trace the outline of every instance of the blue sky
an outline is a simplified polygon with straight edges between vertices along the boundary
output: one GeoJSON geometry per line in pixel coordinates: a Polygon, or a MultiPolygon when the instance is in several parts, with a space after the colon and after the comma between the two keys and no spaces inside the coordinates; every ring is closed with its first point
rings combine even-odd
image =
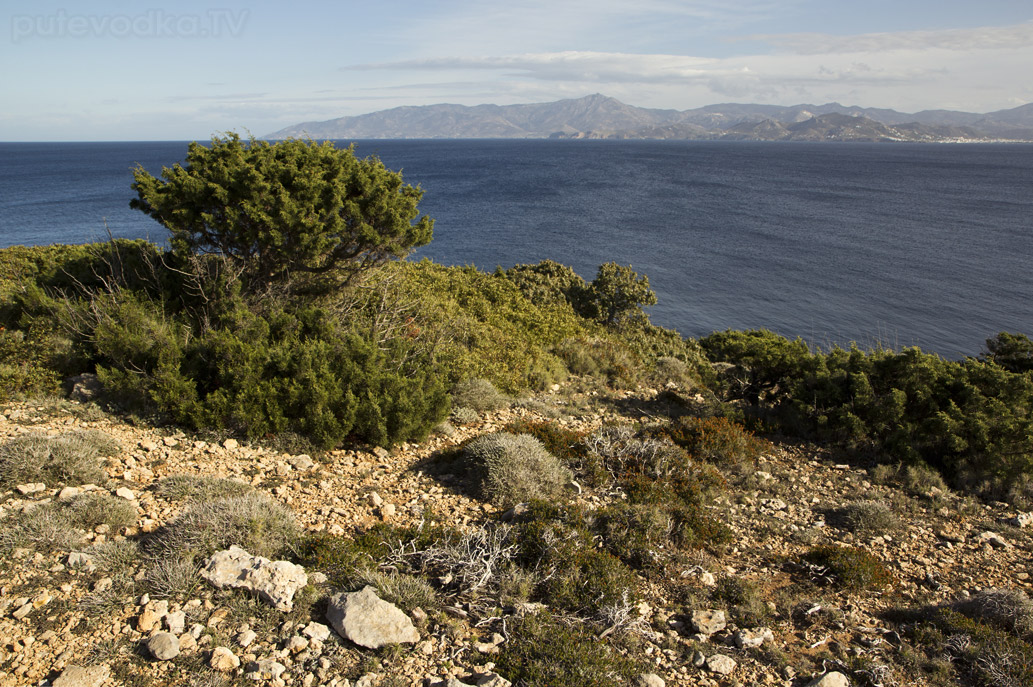
{"type": "Polygon", "coordinates": [[[262,135],[294,123],[363,113],[403,105],[543,102],[601,92],[638,106],[686,109],[725,101],[788,104],[830,102],[901,110],[950,109],[985,112],[1033,102],[1033,3],[1028,0],[869,0],[863,3],[834,0],[518,0],[399,0],[285,3],[268,1],[94,2],[62,3],[45,0],[4,0],[0,9],[0,140],[199,140],[229,130],[262,135]]]}

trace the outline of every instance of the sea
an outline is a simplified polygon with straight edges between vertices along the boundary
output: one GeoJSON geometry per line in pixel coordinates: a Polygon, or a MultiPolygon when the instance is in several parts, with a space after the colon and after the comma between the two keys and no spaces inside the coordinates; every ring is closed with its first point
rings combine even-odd
{"type": "MultiPolygon", "coordinates": [[[[435,219],[434,240],[411,255],[451,265],[472,265],[485,270],[550,259],[567,264],[590,281],[601,263],[615,261],[647,276],[660,301],[649,310],[652,321],[694,338],[723,329],[766,328],[813,345],[916,346],[952,359],[980,353],[987,338],[1000,331],[1033,332],[1033,144],[918,144],[503,140],[368,140],[354,142],[358,156],[375,155],[424,191],[420,210],[435,219]]],[[[154,174],[186,157],[186,142],[117,142],[109,143],[0,143],[0,246],[101,241],[111,236],[166,241],[166,229],[130,207],[132,170],[139,165],[154,174]]]]}

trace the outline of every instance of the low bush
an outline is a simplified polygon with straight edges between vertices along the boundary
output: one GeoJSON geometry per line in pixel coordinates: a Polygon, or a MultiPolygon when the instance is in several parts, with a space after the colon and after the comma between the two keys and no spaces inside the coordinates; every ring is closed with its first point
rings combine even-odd
{"type": "Polygon", "coordinates": [[[87,430],[55,435],[36,433],[17,437],[0,444],[0,486],[8,487],[27,482],[42,482],[50,486],[63,485],[101,484],[107,481],[107,475],[100,465],[100,458],[116,455],[122,448],[116,440],[98,430],[87,430]]]}
{"type": "Polygon", "coordinates": [[[604,378],[614,388],[629,388],[635,385],[641,373],[641,364],[635,354],[626,345],[608,339],[596,338],[570,338],[558,343],[552,350],[566,365],[569,371],[575,375],[604,378]]]}
{"type": "Polygon", "coordinates": [[[524,434],[529,435],[540,441],[547,451],[558,458],[563,464],[577,473],[588,458],[588,450],[583,442],[585,433],[569,429],[556,423],[526,420],[517,420],[505,426],[503,431],[513,434],[524,434]]]}
{"type": "Polygon", "coordinates": [[[462,406],[460,407],[453,408],[449,416],[451,420],[460,425],[467,425],[476,423],[480,420],[480,416],[476,411],[471,408],[462,406]]]}
{"type": "Polygon", "coordinates": [[[880,483],[898,485],[915,496],[928,497],[934,494],[948,492],[948,487],[940,473],[922,462],[911,464],[893,464],[883,463],[872,468],[871,473],[874,480],[880,483]]]}
{"type": "Polygon", "coordinates": [[[477,412],[494,411],[509,405],[510,399],[500,392],[490,381],[480,378],[471,378],[460,382],[452,388],[451,393],[453,406],[470,408],[477,412]]]}
{"type": "Polygon", "coordinates": [[[596,687],[600,685],[631,685],[636,675],[642,672],[643,667],[623,656],[604,641],[600,641],[595,635],[575,625],[564,624],[547,611],[516,620],[509,628],[510,640],[505,643],[496,661],[496,668],[518,687],[533,687],[545,685],[562,685],[566,687],[596,687]]]}
{"type": "Polygon", "coordinates": [[[892,584],[893,578],[880,559],[865,551],[851,547],[839,546],[821,546],[812,549],[803,556],[803,560],[811,565],[812,578],[818,581],[823,581],[845,588],[859,590],[881,590],[892,584]]]}
{"type": "Polygon", "coordinates": [[[357,586],[357,574],[387,559],[396,550],[403,548],[407,551],[420,551],[433,546],[448,534],[435,524],[427,523],[420,527],[402,527],[381,523],[352,537],[337,536],[322,532],[309,534],[299,539],[296,545],[294,559],[307,569],[320,571],[327,575],[330,586],[352,588],[357,586]]]}
{"type": "Polygon", "coordinates": [[[61,374],[58,368],[60,364],[57,354],[58,344],[53,340],[56,336],[54,332],[40,325],[33,326],[28,331],[7,329],[0,324],[0,402],[6,402],[16,397],[54,393],[59,390],[61,374]]]}
{"type": "Polygon", "coordinates": [[[650,505],[633,505],[621,504],[602,509],[596,514],[598,531],[602,532],[602,539],[608,551],[634,569],[660,568],[679,545],[680,533],[676,531],[676,523],[669,513],[663,509],[650,505]]]}
{"type": "Polygon", "coordinates": [[[1006,631],[1033,639],[1033,602],[1024,591],[1016,589],[989,589],[975,594],[968,598],[959,599],[952,605],[953,609],[968,617],[997,627],[1006,631]]]}
{"type": "Polygon", "coordinates": [[[383,571],[370,567],[359,568],[352,574],[351,585],[358,589],[367,585],[373,586],[381,598],[400,607],[408,612],[417,607],[426,610],[432,609],[439,605],[437,593],[427,580],[419,575],[411,575],[391,570],[383,571]]]}
{"type": "Polygon", "coordinates": [[[842,509],[841,516],[843,524],[849,531],[864,536],[873,536],[883,534],[891,534],[899,528],[900,522],[890,507],[882,502],[870,500],[864,500],[849,505],[842,509]]]}
{"type": "Polygon", "coordinates": [[[466,445],[464,452],[467,459],[480,475],[480,489],[482,497],[500,506],[509,506],[533,499],[556,499],[562,496],[564,488],[572,478],[570,471],[545,449],[541,442],[529,435],[501,432],[479,436],[466,445]]]}
{"type": "Polygon", "coordinates": [[[1008,687],[1033,684],[1033,647],[1026,637],[1016,636],[1013,631],[1004,629],[992,621],[988,624],[980,617],[970,617],[952,608],[937,608],[924,610],[919,621],[905,625],[903,634],[930,665],[940,661],[947,662],[942,671],[953,677],[952,684],[983,685],[990,687],[1008,687]]]}
{"type": "Polygon", "coordinates": [[[448,581],[444,586],[469,598],[487,594],[496,596],[500,594],[506,574],[513,578],[525,577],[511,572],[518,547],[514,540],[512,527],[503,524],[489,527],[480,527],[464,532],[446,530],[431,544],[414,552],[412,558],[423,572],[448,581]]]}
{"type": "Polygon", "coordinates": [[[717,580],[711,596],[713,601],[719,604],[723,604],[728,608],[731,617],[736,624],[746,627],[755,627],[763,623],[770,614],[768,606],[758,585],[750,580],[735,576],[723,576],[717,580]]]}
{"type": "MultiPolygon", "coordinates": [[[[407,343],[401,339],[381,343],[349,330],[318,308],[281,309],[259,314],[238,303],[205,330],[190,338],[181,324],[160,322],[140,324],[126,313],[110,317],[111,324],[97,340],[99,376],[106,387],[129,397],[149,398],[174,419],[191,427],[213,427],[241,433],[252,439],[294,432],[305,436],[321,449],[337,446],[352,434],[378,445],[423,438],[448,410],[448,398],[436,366],[420,357],[408,358],[407,343]],[[146,331],[146,343],[136,340],[146,331]]],[[[144,316],[153,319],[156,312],[144,307],[144,316]]]]}
{"type": "Polygon", "coordinates": [[[594,519],[589,511],[577,506],[557,506],[538,501],[532,502],[528,512],[522,516],[517,524],[516,539],[520,547],[518,560],[526,567],[536,571],[542,580],[535,592],[535,597],[554,607],[595,616],[604,607],[623,602],[628,596],[635,597],[638,585],[633,572],[618,558],[607,551],[597,548],[594,533],[591,528],[594,519]]]}
{"type": "Polygon", "coordinates": [[[134,524],[138,517],[135,505],[101,491],[79,496],[71,500],[40,504],[30,510],[8,516],[0,524],[0,550],[8,552],[16,548],[26,548],[40,552],[63,551],[73,550],[81,546],[85,539],[85,533],[105,524],[115,534],[125,527],[134,524]]]}
{"type": "Polygon", "coordinates": [[[191,503],[171,522],[154,532],[145,542],[145,550],[156,558],[169,559],[197,560],[234,545],[244,549],[253,555],[276,559],[292,551],[297,544],[301,531],[291,512],[280,505],[255,492],[238,496],[218,498],[210,501],[191,503]]]}
{"type": "Polygon", "coordinates": [[[144,574],[143,585],[148,594],[156,598],[176,598],[185,597],[193,593],[201,584],[201,579],[199,573],[199,563],[190,557],[180,558],[170,558],[155,559],[144,574]]]}
{"type": "Polygon", "coordinates": [[[111,540],[95,546],[89,551],[91,560],[99,569],[109,574],[127,574],[131,567],[139,561],[142,552],[137,542],[131,539],[122,539],[120,540],[111,540]]]}
{"type": "Polygon", "coordinates": [[[550,384],[562,381],[566,374],[558,360],[548,349],[567,338],[582,336],[601,328],[581,317],[565,301],[531,299],[515,284],[504,276],[487,274],[470,267],[447,267],[425,261],[393,263],[384,272],[385,278],[394,282],[392,290],[414,305],[414,317],[423,335],[436,341],[434,356],[451,382],[477,377],[487,379],[503,392],[512,394],[527,388],[547,388],[550,384]]]}
{"type": "Polygon", "coordinates": [[[683,391],[688,391],[698,386],[700,381],[696,373],[684,360],[671,356],[662,356],[657,359],[651,376],[654,383],[663,387],[673,384],[676,389],[683,391]]]}
{"type": "Polygon", "coordinates": [[[811,436],[857,449],[875,449],[882,460],[910,465],[927,463],[953,482],[994,497],[1006,496],[1011,485],[1033,470],[1033,376],[1012,371],[995,363],[976,360],[948,361],[913,347],[896,351],[833,348],[826,353],[811,353],[801,340],[791,342],[768,331],[730,332],[716,333],[700,341],[711,360],[731,365],[723,378],[725,393],[746,403],[754,417],[778,423],[783,431],[811,436]]]}
{"type": "Polygon", "coordinates": [[[726,467],[739,467],[752,464],[762,455],[772,450],[771,445],[766,441],[756,438],[753,433],[727,418],[719,417],[698,418],[692,417],[682,417],[663,430],[664,434],[687,451],[695,459],[726,467]]]}
{"type": "Polygon", "coordinates": [[[617,479],[643,475],[655,480],[668,479],[689,474],[694,466],[687,453],[665,437],[643,436],[627,425],[610,425],[602,428],[587,437],[585,443],[590,452],[599,457],[604,467],[617,479]]]}

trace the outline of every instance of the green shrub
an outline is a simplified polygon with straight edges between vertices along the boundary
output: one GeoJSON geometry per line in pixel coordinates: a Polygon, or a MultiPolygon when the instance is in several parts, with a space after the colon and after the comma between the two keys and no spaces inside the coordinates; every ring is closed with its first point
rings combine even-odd
{"type": "MultiPolygon", "coordinates": [[[[652,300],[647,281],[641,280],[646,287],[643,291],[635,279],[612,279],[621,271],[624,277],[633,275],[629,270],[610,263],[601,267],[599,272],[608,274],[589,285],[569,267],[547,260],[535,265],[518,265],[508,270],[497,270],[495,276],[512,282],[532,303],[565,306],[582,317],[588,325],[618,347],[611,352],[580,350],[568,343],[555,349],[575,374],[588,375],[603,375],[620,384],[629,385],[634,383],[633,375],[626,374],[626,370],[633,372],[640,366],[634,358],[647,362],[657,360],[659,370],[673,373],[686,390],[698,382],[709,385],[713,376],[698,344],[682,338],[677,332],[652,325],[638,307],[652,300]],[[615,324],[619,322],[619,333],[611,329],[603,334],[592,322],[609,319],[611,303],[617,305],[613,319],[615,324]],[[633,359],[630,365],[620,360],[630,352],[633,359]],[[640,298],[624,298],[636,290],[640,298]],[[623,298],[624,308],[618,303],[623,298]],[[606,357],[615,358],[607,362],[606,357]]],[[[671,381],[669,377],[662,379],[659,383],[671,381]]]]}
{"type": "Polygon", "coordinates": [[[305,435],[321,448],[335,447],[352,433],[378,445],[423,438],[447,411],[448,401],[443,382],[433,365],[417,358],[406,363],[405,342],[396,340],[382,345],[335,325],[326,312],[316,309],[276,310],[261,316],[241,306],[228,313],[215,326],[183,346],[169,338],[149,339],[148,347],[163,340],[167,342],[161,352],[136,354],[131,363],[149,372],[143,375],[128,372],[121,349],[137,350],[128,336],[129,328],[113,333],[110,344],[97,344],[106,364],[97,367],[103,383],[124,393],[148,396],[178,421],[194,427],[213,427],[241,433],[252,439],[293,432],[305,435]]]}
{"type": "Polygon", "coordinates": [[[502,645],[502,650],[496,661],[496,669],[517,687],[531,687],[547,685],[562,685],[566,687],[597,687],[601,685],[631,684],[636,674],[642,672],[642,667],[610,647],[607,642],[598,640],[595,635],[575,625],[564,624],[547,612],[515,620],[509,628],[509,641],[502,645]]]}
{"type": "Polygon", "coordinates": [[[408,611],[418,607],[427,610],[439,605],[437,593],[427,580],[420,576],[407,574],[396,571],[381,571],[369,566],[355,570],[352,576],[351,586],[359,588],[369,585],[376,588],[381,598],[408,611]]]}
{"type": "Polygon", "coordinates": [[[447,267],[425,261],[393,263],[384,271],[384,279],[392,281],[392,289],[405,301],[414,305],[415,318],[425,335],[437,341],[434,354],[451,382],[477,377],[487,379],[506,394],[528,388],[544,388],[563,379],[565,373],[549,348],[568,338],[586,335],[601,328],[578,316],[567,302],[530,300],[513,282],[503,277],[483,273],[471,267],[447,267]]]}
{"type": "Polygon", "coordinates": [[[636,570],[662,569],[675,558],[677,553],[691,548],[715,547],[730,540],[731,531],[707,515],[703,509],[672,500],[661,504],[628,503],[618,504],[599,510],[594,516],[593,529],[601,538],[602,545],[611,553],[636,570]]]}
{"type": "Polygon", "coordinates": [[[673,384],[678,389],[685,391],[692,389],[699,385],[699,379],[695,372],[684,360],[671,356],[661,356],[656,361],[652,376],[654,383],[663,386],[673,384]]]}
{"type": "Polygon", "coordinates": [[[570,471],[545,449],[541,442],[529,435],[501,432],[479,436],[465,446],[466,459],[481,473],[480,488],[483,497],[500,506],[509,506],[533,499],[555,499],[561,497],[565,486],[572,477],[570,471]]]}
{"type": "Polygon", "coordinates": [[[354,588],[359,585],[357,575],[387,558],[395,547],[403,547],[407,550],[418,551],[431,547],[448,534],[441,527],[431,524],[404,528],[381,523],[352,537],[336,536],[323,532],[307,534],[298,541],[296,547],[296,560],[307,569],[326,573],[330,586],[354,588]]]}
{"type": "Polygon", "coordinates": [[[564,362],[571,373],[582,376],[605,378],[611,386],[622,388],[634,386],[640,374],[640,364],[634,353],[624,344],[601,338],[573,338],[562,341],[553,347],[553,352],[564,362]]]}
{"type": "Polygon", "coordinates": [[[648,306],[657,304],[656,294],[650,288],[647,276],[635,273],[630,266],[623,266],[610,262],[599,266],[597,275],[587,290],[585,315],[599,320],[604,326],[614,329],[621,329],[646,323],[648,319],[640,306],[648,306]]]}
{"type": "Polygon", "coordinates": [[[466,407],[478,412],[492,411],[508,406],[510,401],[506,396],[500,393],[490,381],[480,378],[472,378],[460,382],[454,386],[451,392],[453,406],[466,407]]]}
{"type": "Polygon", "coordinates": [[[736,576],[723,576],[718,579],[711,595],[713,600],[717,603],[726,605],[734,622],[740,626],[755,627],[761,624],[770,615],[770,611],[763,597],[762,591],[757,584],[749,580],[736,576]]]}
{"type": "Polygon", "coordinates": [[[211,501],[190,503],[174,520],[153,533],[145,543],[145,549],[156,558],[197,560],[234,545],[243,548],[253,555],[275,559],[289,552],[295,547],[300,536],[300,529],[291,512],[280,505],[255,492],[239,496],[218,498],[211,501]]]}
{"type": "Polygon", "coordinates": [[[891,534],[899,528],[900,523],[896,516],[888,505],[882,502],[870,500],[864,500],[849,505],[844,508],[841,514],[844,526],[850,531],[863,536],[873,536],[883,534],[891,534]]]}
{"type": "Polygon", "coordinates": [[[550,606],[591,615],[597,614],[602,607],[625,601],[630,593],[633,597],[638,586],[634,574],[621,560],[605,550],[598,549],[591,526],[592,516],[584,508],[573,506],[557,506],[536,500],[518,522],[516,540],[520,547],[520,561],[524,566],[537,571],[542,579],[534,596],[550,606]]]}
{"type": "Polygon", "coordinates": [[[700,341],[712,359],[733,366],[725,376],[725,388],[730,397],[748,401],[755,416],[778,423],[784,431],[804,434],[859,449],[876,449],[885,460],[909,465],[925,463],[935,468],[951,480],[982,491],[988,496],[1005,496],[1014,482],[1033,471],[1033,376],[1015,373],[999,365],[975,360],[951,361],[911,348],[895,351],[834,348],[823,354],[811,354],[801,340],[791,342],[767,331],[717,333],[700,341]]]}
{"type": "Polygon", "coordinates": [[[856,548],[840,546],[822,546],[811,549],[802,559],[816,568],[812,568],[812,572],[817,578],[845,588],[863,590],[881,590],[892,584],[893,578],[882,562],[870,553],[856,548]]]}
{"type": "Polygon", "coordinates": [[[60,374],[56,368],[56,353],[53,333],[37,325],[27,331],[7,329],[0,324],[0,402],[6,402],[17,396],[37,395],[56,392],[59,388],[60,374]]]}
{"type": "Polygon", "coordinates": [[[632,505],[620,504],[600,510],[597,515],[599,528],[608,551],[634,569],[660,568],[677,545],[676,541],[680,533],[675,532],[675,522],[664,509],[651,505],[632,505]]]}
{"type": "Polygon", "coordinates": [[[772,450],[770,443],[756,438],[753,434],[736,423],[722,417],[699,418],[683,417],[672,424],[665,432],[674,442],[686,449],[693,458],[722,466],[736,467],[754,463],[761,455],[772,450]]]}
{"type": "Polygon", "coordinates": [[[904,467],[902,477],[903,486],[912,493],[923,496],[928,496],[937,490],[942,493],[948,491],[948,487],[940,474],[924,463],[916,463],[904,467]]]}
{"type": "Polygon", "coordinates": [[[720,382],[731,397],[745,400],[753,406],[758,406],[762,400],[771,405],[778,406],[783,403],[787,388],[787,382],[800,376],[811,356],[808,346],[801,340],[790,341],[767,330],[727,331],[714,333],[698,341],[710,361],[728,363],[733,366],[720,376],[720,382]]]}
{"type": "Polygon", "coordinates": [[[116,455],[122,448],[116,440],[98,430],[86,430],[56,435],[36,433],[13,438],[0,445],[0,486],[8,487],[27,482],[42,482],[52,487],[58,484],[75,485],[107,482],[107,476],[100,464],[100,458],[116,455]]]}
{"type": "Polygon", "coordinates": [[[588,292],[588,284],[570,267],[551,260],[544,260],[538,264],[518,264],[506,270],[497,269],[494,276],[505,279],[513,283],[530,302],[537,303],[569,304],[575,312],[583,313],[587,304],[588,292]]]}
{"type": "Polygon", "coordinates": [[[132,566],[139,561],[141,553],[138,543],[131,539],[122,539],[106,541],[99,545],[93,546],[89,553],[91,560],[99,569],[109,574],[128,574],[132,566]]]}
{"type": "Polygon", "coordinates": [[[1000,332],[996,336],[986,340],[986,349],[982,355],[981,359],[999,366],[1013,373],[1023,373],[1033,370],[1033,343],[1028,336],[1018,333],[1000,332]]]}
{"type": "Polygon", "coordinates": [[[526,420],[517,420],[505,426],[503,431],[513,434],[524,434],[532,436],[542,443],[547,451],[558,458],[564,465],[573,470],[578,471],[588,456],[588,449],[583,445],[584,433],[566,428],[555,423],[526,420]]]}

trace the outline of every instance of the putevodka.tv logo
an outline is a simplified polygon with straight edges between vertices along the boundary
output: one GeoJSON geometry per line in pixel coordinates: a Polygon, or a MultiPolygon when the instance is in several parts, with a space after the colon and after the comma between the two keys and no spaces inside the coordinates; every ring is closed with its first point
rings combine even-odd
{"type": "Polygon", "coordinates": [[[173,14],[160,9],[154,9],[134,15],[122,14],[98,14],[94,15],[70,14],[62,9],[52,14],[40,15],[16,15],[11,18],[11,36],[14,43],[35,38],[98,38],[103,37],[126,38],[215,38],[236,37],[242,32],[249,14],[248,10],[211,9],[201,14],[173,14]]]}

